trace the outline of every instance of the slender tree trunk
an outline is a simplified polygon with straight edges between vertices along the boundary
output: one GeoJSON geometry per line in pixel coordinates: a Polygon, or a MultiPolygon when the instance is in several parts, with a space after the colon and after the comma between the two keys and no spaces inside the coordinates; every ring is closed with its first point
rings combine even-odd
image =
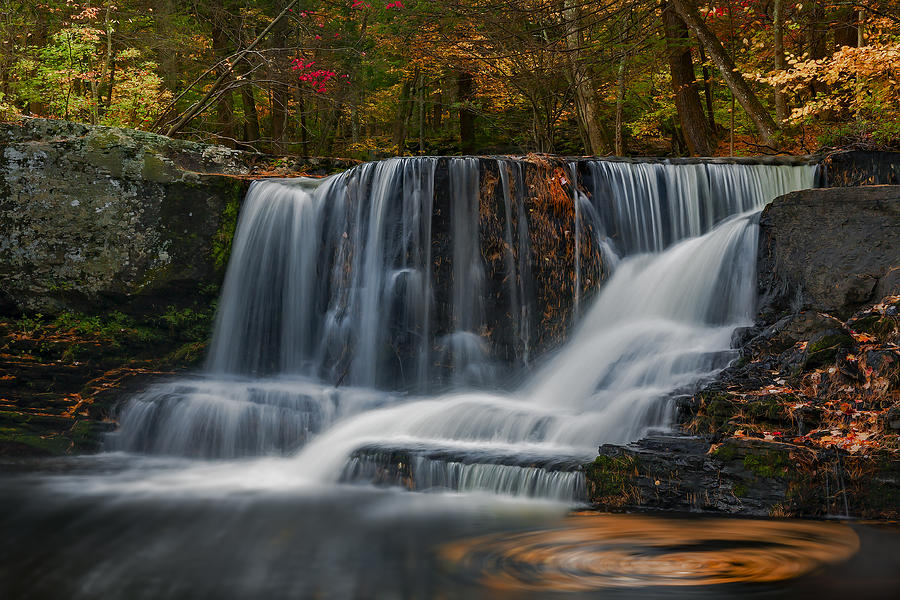
{"type": "Polygon", "coordinates": [[[434,103],[432,111],[432,126],[435,131],[440,131],[442,123],[443,111],[443,99],[442,92],[440,88],[443,84],[443,80],[438,80],[438,88],[433,95],[433,101],[434,103]]]}
{"type": "MultiPolygon", "coordinates": [[[[808,59],[815,59],[823,58],[826,53],[826,36],[827,28],[823,23],[825,17],[824,12],[819,0],[809,0],[803,3],[803,9],[806,19],[806,28],[804,34],[808,59]]],[[[810,84],[809,95],[814,98],[817,93],[824,93],[827,89],[827,85],[815,77],[810,84]]]]}
{"type": "Polygon", "coordinates": [[[270,135],[271,139],[272,149],[275,153],[279,153],[283,152],[285,139],[288,97],[287,92],[283,89],[284,85],[280,82],[275,82],[271,97],[272,98],[271,115],[271,130],[270,135]]]}
{"type": "Polygon", "coordinates": [[[419,154],[424,154],[425,150],[425,144],[424,140],[425,134],[425,115],[424,100],[425,78],[423,74],[420,78],[418,90],[418,120],[419,154]]]}
{"type": "MultiPolygon", "coordinates": [[[[259,119],[259,113],[254,91],[254,80],[253,73],[254,67],[247,56],[243,62],[240,91],[240,95],[244,118],[243,141],[251,143],[258,143],[261,137],[261,129],[259,119]]],[[[245,32],[245,35],[255,39],[256,35],[255,30],[251,28],[245,32]]]]}
{"type": "MultiPolygon", "coordinates": [[[[775,70],[780,73],[785,69],[784,36],[784,0],[774,0],[773,12],[774,28],[774,52],[775,70]]],[[[776,110],[776,117],[779,124],[783,124],[788,117],[787,107],[784,93],[781,85],[776,85],[774,94],[776,110]]]]}
{"type": "Polygon", "coordinates": [[[460,146],[462,154],[472,154],[475,150],[475,114],[470,105],[475,96],[475,83],[473,75],[467,72],[460,72],[457,76],[457,97],[460,104],[459,113],[459,122],[460,146]]]}
{"type": "Polygon", "coordinates": [[[605,153],[609,147],[599,123],[596,90],[589,72],[581,58],[581,48],[583,44],[578,4],[576,0],[564,0],[564,18],[566,26],[566,42],[572,82],[575,92],[575,106],[579,121],[587,142],[586,147],[587,154],[596,155],[605,153]]]}
{"type": "Polygon", "coordinates": [[[400,97],[398,101],[397,114],[394,126],[394,133],[393,140],[399,156],[405,154],[406,141],[408,134],[410,115],[412,111],[412,101],[411,97],[413,84],[414,79],[407,79],[402,82],[400,97]]]}
{"type": "Polygon", "coordinates": [[[244,141],[253,143],[260,139],[260,126],[257,107],[253,91],[253,85],[249,75],[244,75],[247,79],[241,87],[241,97],[245,120],[244,137],[244,141]]]}
{"type": "Polygon", "coordinates": [[[777,142],[777,135],[779,128],[770,114],[766,110],[741,74],[715,34],[708,28],[693,6],[689,5],[688,0],[670,0],[681,18],[700,40],[704,45],[712,60],[719,70],[729,88],[755,125],[766,144],[774,147],[777,142]]]}
{"type": "Polygon", "coordinates": [[[623,110],[625,91],[625,80],[626,66],[628,55],[623,51],[618,70],[615,118],[615,145],[614,154],[622,157],[625,153],[623,139],[623,110]]]}
{"type": "Polygon", "coordinates": [[[714,110],[711,77],[707,63],[705,51],[702,44],[699,44],[698,47],[700,59],[702,63],[702,71],[704,82],[704,92],[707,116],[709,124],[709,130],[712,136],[717,136],[718,130],[716,124],[714,110]]]}
{"type": "MultiPolygon", "coordinates": [[[[217,121],[216,126],[216,132],[220,137],[220,143],[229,147],[234,147],[234,100],[232,92],[227,89],[219,94],[216,104],[217,121]]],[[[214,57],[217,61],[229,55],[229,42],[224,23],[214,23],[212,29],[212,40],[214,57]]],[[[218,70],[220,76],[225,78],[224,83],[229,84],[234,81],[229,65],[223,64],[218,70]]]]}
{"type": "Polygon", "coordinates": [[[691,55],[690,40],[687,26],[666,0],[662,0],[661,7],[668,59],[676,107],[686,143],[691,155],[708,156],[712,154],[713,146],[707,118],[702,108],[691,55]]]}
{"type": "Polygon", "coordinates": [[[866,12],[864,8],[860,8],[858,12],[857,39],[857,47],[863,47],[866,45],[865,38],[865,29],[864,25],[865,21],[865,12],[866,12]]]}
{"type": "Polygon", "coordinates": [[[302,95],[301,95],[298,101],[298,110],[300,117],[300,139],[301,147],[303,150],[304,155],[308,154],[308,133],[306,113],[306,104],[302,95]]]}

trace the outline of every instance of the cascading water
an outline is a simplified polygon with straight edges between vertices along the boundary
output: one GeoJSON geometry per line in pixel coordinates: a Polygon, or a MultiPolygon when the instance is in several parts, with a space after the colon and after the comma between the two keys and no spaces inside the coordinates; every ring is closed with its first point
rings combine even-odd
{"type": "Polygon", "coordinates": [[[325,180],[265,181],[253,184],[241,214],[205,377],[154,386],[127,404],[109,446],[130,451],[223,458],[300,451],[283,463],[284,472],[315,481],[370,481],[386,467],[377,457],[405,455],[397,469],[415,490],[434,488],[575,499],[584,493],[578,472],[549,466],[561,457],[571,466],[594,456],[598,443],[625,443],[670,422],[670,396],[713,375],[731,360],[732,330],[752,322],[755,300],[756,213],[766,202],[786,192],[812,186],[816,169],[812,166],[642,163],[582,161],[569,166],[574,207],[572,289],[582,320],[571,339],[514,390],[500,393],[486,312],[486,278],[479,231],[485,164],[497,169],[502,203],[503,292],[516,364],[526,366],[536,362],[533,345],[536,318],[534,265],[545,258],[535,253],[525,164],[509,159],[450,159],[414,158],[366,164],[325,180]],[[582,248],[599,249],[608,279],[591,305],[587,303],[582,248]]]}

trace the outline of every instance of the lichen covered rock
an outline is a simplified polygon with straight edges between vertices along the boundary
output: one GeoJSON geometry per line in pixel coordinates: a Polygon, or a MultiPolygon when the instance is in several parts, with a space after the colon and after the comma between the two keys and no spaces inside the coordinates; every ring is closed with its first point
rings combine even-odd
{"type": "Polygon", "coordinates": [[[240,154],[225,148],[195,144],[136,131],[34,119],[20,125],[0,125],[0,289],[5,311],[53,314],[69,309],[94,309],[136,301],[161,306],[205,286],[216,286],[222,277],[222,256],[231,240],[237,209],[247,186],[248,167],[240,159],[240,154]]]}

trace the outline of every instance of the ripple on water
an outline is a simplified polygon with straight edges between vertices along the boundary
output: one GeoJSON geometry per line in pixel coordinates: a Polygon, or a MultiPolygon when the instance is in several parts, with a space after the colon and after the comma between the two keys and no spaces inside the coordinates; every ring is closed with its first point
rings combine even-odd
{"type": "Polygon", "coordinates": [[[855,554],[860,544],[856,533],[846,524],[825,522],[774,521],[720,518],[702,520],[588,513],[581,513],[568,518],[559,528],[474,537],[445,544],[438,552],[439,559],[455,574],[492,589],[530,591],[584,591],[602,588],[624,588],[664,586],[708,586],[726,583],[771,582],[786,580],[810,573],[820,566],[842,562],[855,554]]]}

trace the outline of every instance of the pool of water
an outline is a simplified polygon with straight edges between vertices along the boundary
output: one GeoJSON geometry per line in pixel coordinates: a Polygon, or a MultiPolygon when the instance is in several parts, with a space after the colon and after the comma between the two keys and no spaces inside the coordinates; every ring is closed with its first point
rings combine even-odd
{"type": "Polygon", "coordinates": [[[192,598],[543,598],[547,597],[660,598],[895,598],[900,590],[900,528],[896,524],[746,519],[664,514],[613,514],[579,511],[564,503],[475,494],[411,493],[392,488],[314,483],[267,476],[266,462],[255,461],[250,470],[234,464],[114,455],[0,463],[0,598],[192,598]],[[199,475],[232,472],[230,480],[199,475]]]}

